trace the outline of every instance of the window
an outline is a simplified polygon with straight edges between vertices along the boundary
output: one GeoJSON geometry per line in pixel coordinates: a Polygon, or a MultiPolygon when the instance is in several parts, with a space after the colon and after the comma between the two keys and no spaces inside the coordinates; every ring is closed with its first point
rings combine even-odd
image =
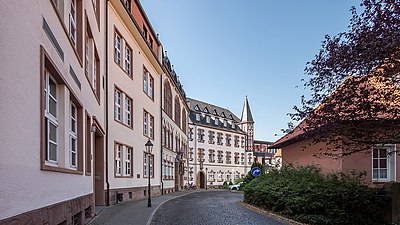
{"type": "Polygon", "coordinates": [[[85,138],[83,131],[83,119],[84,119],[82,107],[74,94],[70,90],[69,84],[65,82],[64,78],[59,71],[53,64],[45,50],[41,46],[41,77],[40,81],[41,87],[40,93],[41,107],[41,121],[40,125],[41,143],[41,162],[40,167],[42,170],[83,175],[83,141],[85,138]]]}
{"type": "Polygon", "coordinates": [[[240,153],[236,152],[234,154],[234,162],[235,164],[239,164],[239,154],[240,153]]]}
{"type": "Polygon", "coordinates": [[[219,124],[219,118],[216,117],[214,121],[216,126],[217,125],[219,124]]]}
{"type": "Polygon", "coordinates": [[[132,116],[131,114],[132,110],[132,101],[129,97],[125,96],[125,102],[124,123],[129,126],[132,126],[132,118],[131,120],[132,116]]]}
{"type": "Polygon", "coordinates": [[[132,118],[132,108],[133,102],[131,98],[123,92],[116,88],[114,92],[114,102],[115,106],[114,107],[114,116],[115,120],[131,128],[133,127],[132,118]]]}
{"type": "Polygon", "coordinates": [[[154,170],[153,165],[154,159],[154,155],[144,152],[143,169],[143,176],[144,178],[148,178],[148,176],[152,177],[153,179],[154,175],[154,170]]]}
{"type": "Polygon", "coordinates": [[[167,115],[169,115],[172,119],[172,94],[171,87],[168,81],[166,79],[165,83],[164,92],[164,109],[167,115]]]}
{"type": "Polygon", "coordinates": [[[235,135],[234,138],[234,147],[238,148],[239,146],[239,136],[235,135]]]}
{"type": "Polygon", "coordinates": [[[208,131],[209,135],[208,134],[209,139],[208,143],[209,141],[209,144],[214,144],[215,143],[214,138],[215,140],[215,134],[214,136],[215,132],[213,131],[208,131]]]}
{"type": "Polygon", "coordinates": [[[373,151],[372,156],[372,161],[373,166],[372,173],[372,177],[373,181],[395,181],[395,172],[396,164],[395,166],[396,156],[396,152],[395,145],[374,145],[372,151],[373,151]]]}
{"type": "Polygon", "coordinates": [[[71,0],[70,4],[69,21],[69,34],[70,38],[75,46],[76,46],[77,42],[76,38],[77,36],[77,29],[76,25],[77,19],[76,2],[76,0],[71,0]]]}
{"type": "Polygon", "coordinates": [[[248,165],[251,165],[252,163],[252,158],[253,158],[251,153],[248,153],[248,159],[247,157],[248,161],[248,165]]]}
{"type": "Polygon", "coordinates": [[[224,127],[227,127],[227,120],[224,120],[224,127]]]}
{"type": "Polygon", "coordinates": [[[87,27],[85,39],[85,74],[89,82],[94,93],[98,100],[100,99],[100,62],[98,54],[92,34],[88,20],[86,18],[86,23],[87,27]]]}
{"type": "Polygon", "coordinates": [[[243,153],[241,153],[241,164],[243,165],[245,162],[245,154],[243,153]]]}
{"type": "Polygon", "coordinates": [[[227,151],[226,154],[226,162],[227,164],[231,164],[231,152],[227,151]]]}
{"type": "Polygon", "coordinates": [[[145,40],[146,42],[147,40],[147,34],[148,32],[146,27],[143,23],[143,36],[145,40]]]}
{"type": "Polygon", "coordinates": [[[193,140],[193,136],[194,132],[193,133],[193,128],[189,128],[189,140],[192,141],[193,140]]]}
{"type": "Polygon", "coordinates": [[[122,176],[122,158],[123,150],[123,146],[119,144],[116,144],[115,162],[115,175],[118,176],[122,176]]]}
{"type": "Polygon", "coordinates": [[[218,151],[217,157],[218,159],[218,163],[223,163],[223,151],[219,150],[218,151]]]}
{"type": "Polygon", "coordinates": [[[204,149],[203,148],[199,148],[197,153],[198,155],[198,161],[200,162],[204,162],[204,155],[205,157],[204,149]]]}
{"type": "Polygon", "coordinates": [[[244,148],[245,146],[245,139],[242,135],[241,140],[241,148],[244,148]]]}
{"type": "Polygon", "coordinates": [[[193,161],[193,154],[194,156],[193,148],[189,148],[189,161],[193,161]]]}
{"type": "Polygon", "coordinates": [[[154,140],[154,118],[151,114],[144,110],[143,113],[143,135],[150,138],[154,140]]]}
{"type": "Polygon", "coordinates": [[[215,150],[211,150],[210,148],[209,153],[209,160],[207,160],[211,163],[214,163],[215,161],[215,150]]]}
{"type": "Polygon", "coordinates": [[[114,46],[114,55],[115,57],[114,56],[115,63],[118,63],[116,64],[121,65],[121,57],[122,41],[121,36],[117,33],[115,33],[114,39],[115,37],[114,43],[115,41],[114,46]]]}
{"type": "Polygon", "coordinates": [[[127,147],[126,150],[125,168],[125,175],[131,176],[132,174],[132,158],[133,148],[131,147],[127,147]]]}
{"type": "Polygon", "coordinates": [[[149,37],[149,43],[150,49],[154,51],[153,48],[153,41],[151,37],[149,37]]]}
{"type": "Polygon", "coordinates": [[[198,141],[203,143],[204,141],[204,130],[202,129],[198,129],[198,141]]]}
{"type": "Polygon", "coordinates": [[[186,135],[187,129],[187,117],[186,110],[184,109],[182,109],[182,130],[186,135]]]}
{"type": "Polygon", "coordinates": [[[154,79],[146,69],[144,67],[143,74],[143,90],[153,101],[154,97],[154,79]]]}
{"type": "Polygon", "coordinates": [[[175,98],[175,122],[179,128],[180,126],[181,128],[181,110],[179,98],[177,95],[175,98]]]}
{"type": "Polygon", "coordinates": [[[206,115],[206,123],[210,123],[210,116],[206,115]]]}
{"type": "Polygon", "coordinates": [[[132,51],[130,47],[128,46],[126,46],[125,49],[125,72],[130,76],[132,76],[131,66],[132,64],[132,51]]]}
{"type": "Polygon", "coordinates": [[[222,144],[223,138],[223,133],[217,132],[217,143],[218,145],[222,145],[223,143],[222,144]]]}
{"type": "Polygon", "coordinates": [[[200,121],[201,117],[200,119],[200,114],[196,113],[196,120],[199,121],[200,121]]]}
{"type": "Polygon", "coordinates": [[[226,134],[226,146],[231,146],[231,135],[230,134],[226,134]]]}
{"type": "Polygon", "coordinates": [[[58,116],[57,118],[58,112],[57,113],[58,106],[57,85],[56,81],[52,78],[48,72],[46,72],[45,81],[44,91],[45,101],[45,110],[46,130],[47,134],[46,135],[46,161],[53,163],[57,163],[58,159],[58,116]]]}
{"type": "Polygon", "coordinates": [[[70,123],[69,142],[69,155],[70,161],[69,159],[70,166],[76,168],[77,166],[77,109],[75,105],[71,102],[70,105],[70,123]]]}
{"type": "Polygon", "coordinates": [[[115,143],[115,176],[118,177],[132,177],[133,175],[132,171],[133,153],[133,148],[119,143],[115,143]]]}
{"type": "Polygon", "coordinates": [[[116,89],[115,88],[114,97],[115,107],[115,111],[114,116],[115,114],[115,118],[117,121],[121,121],[122,117],[121,114],[122,116],[121,110],[122,112],[121,108],[122,98],[122,92],[120,90],[116,89]]]}

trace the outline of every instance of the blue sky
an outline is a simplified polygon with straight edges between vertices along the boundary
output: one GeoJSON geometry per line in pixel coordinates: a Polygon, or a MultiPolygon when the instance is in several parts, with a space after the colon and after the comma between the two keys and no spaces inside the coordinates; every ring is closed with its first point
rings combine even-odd
{"type": "Polygon", "coordinates": [[[168,55],[181,81],[188,96],[203,101],[228,108],[240,118],[245,96],[248,96],[255,123],[255,138],[259,140],[275,141],[282,136],[280,128],[286,128],[290,118],[286,113],[293,112],[293,106],[300,103],[300,96],[308,93],[302,86],[301,78],[307,78],[304,74],[305,63],[310,61],[318,51],[325,34],[334,35],[342,31],[346,31],[351,17],[350,6],[359,6],[360,1],[350,0],[297,0],[287,1],[254,0],[250,1],[224,0],[140,0],[143,6],[168,55]]]}

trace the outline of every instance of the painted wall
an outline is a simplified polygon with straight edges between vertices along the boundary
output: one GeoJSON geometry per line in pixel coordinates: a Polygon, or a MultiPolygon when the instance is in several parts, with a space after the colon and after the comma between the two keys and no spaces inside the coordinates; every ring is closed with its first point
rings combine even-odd
{"type": "Polygon", "coordinates": [[[154,118],[154,140],[150,140],[153,144],[154,164],[154,178],[150,178],[152,186],[160,185],[160,176],[161,172],[160,161],[161,144],[160,134],[161,130],[160,95],[160,72],[156,72],[162,68],[155,69],[160,65],[152,64],[149,58],[154,56],[150,55],[146,55],[133,34],[134,31],[130,30],[133,26],[125,24],[119,14],[121,12],[116,10],[110,2],[109,4],[109,18],[108,23],[110,30],[108,34],[109,68],[109,105],[108,112],[110,116],[109,131],[109,148],[110,188],[114,189],[138,187],[147,187],[148,179],[143,177],[143,164],[145,148],[145,144],[148,139],[143,133],[143,110],[149,112],[154,118]],[[114,88],[117,87],[126,94],[133,100],[133,128],[130,128],[114,120],[114,88]],[[133,177],[125,178],[115,177],[115,151],[114,144],[116,141],[125,145],[133,147],[133,177]],[[133,63],[132,68],[134,77],[130,78],[124,71],[114,60],[114,30],[116,29],[133,50],[133,63]],[[145,67],[154,79],[154,102],[143,90],[143,68],[145,67]]]}
{"type": "MultiPolygon", "coordinates": [[[[3,1],[0,10],[2,17],[0,21],[0,34],[1,38],[0,49],[0,65],[2,69],[0,77],[0,102],[2,115],[0,119],[1,154],[0,169],[0,220],[29,211],[92,193],[93,185],[93,176],[88,176],[47,171],[41,170],[40,149],[41,134],[40,125],[41,112],[40,103],[43,90],[39,87],[43,76],[40,71],[40,46],[42,46],[73,91],[85,110],[97,118],[100,123],[104,123],[103,106],[104,100],[103,96],[104,92],[101,89],[101,105],[98,104],[84,74],[84,69],[76,56],[62,23],[58,18],[50,1],[36,0],[24,1],[24,8],[12,1],[3,1]],[[53,34],[64,52],[64,61],[62,61],[48,37],[43,30],[43,18],[45,18],[53,34]],[[79,89],[69,72],[70,65],[73,68],[81,85],[81,89],[79,89]]],[[[84,1],[84,9],[87,9],[90,23],[94,25],[95,20],[91,1],[84,1]]],[[[104,57],[101,48],[103,43],[100,39],[101,33],[95,29],[93,34],[99,46],[98,52],[100,57],[104,57]]],[[[67,149],[67,143],[60,143],[60,149],[67,149]]],[[[64,23],[68,22],[68,17],[64,17],[64,23]]],[[[63,10],[68,10],[68,3],[63,10]]],[[[104,73],[103,65],[100,73],[104,73]]],[[[85,160],[83,160],[83,168],[85,168],[85,160]]],[[[100,31],[104,31],[104,27],[102,26],[100,31]]],[[[105,7],[101,7],[102,12],[105,7]]]]}
{"type": "Polygon", "coordinates": [[[320,154],[324,152],[328,147],[325,143],[321,143],[315,144],[310,140],[305,140],[283,147],[282,148],[282,155],[283,165],[292,164],[296,166],[301,165],[315,165],[321,168],[322,172],[325,173],[336,171],[341,171],[343,166],[341,160],[334,159],[330,157],[326,156],[320,156],[320,154]]]}

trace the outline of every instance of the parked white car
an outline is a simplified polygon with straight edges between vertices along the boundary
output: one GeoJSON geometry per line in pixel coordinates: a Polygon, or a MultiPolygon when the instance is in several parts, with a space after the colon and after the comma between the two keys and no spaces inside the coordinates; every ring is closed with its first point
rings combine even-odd
{"type": "Polygon", "coordinates": [[[241,183],[230,185],[229,184],[229,189],[232,190],[239,190],[241,185],[243,182],[239,182],[241,183]]]}

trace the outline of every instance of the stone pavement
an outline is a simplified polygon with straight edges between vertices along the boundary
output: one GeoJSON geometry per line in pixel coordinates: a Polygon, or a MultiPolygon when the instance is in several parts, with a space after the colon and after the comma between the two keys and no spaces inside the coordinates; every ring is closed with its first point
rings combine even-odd
{"type": "Polygon", "coordinates": [[[172,199],[199,191],[181,191],[159,196],[152,197],[152,207],[147,207],[147,199],[133,202],[128,202],[122,203],[112,206],[106,208],[89,223],[89,225],[149,225],[154,214],[157,209],[164,203],[172,199]]]}

